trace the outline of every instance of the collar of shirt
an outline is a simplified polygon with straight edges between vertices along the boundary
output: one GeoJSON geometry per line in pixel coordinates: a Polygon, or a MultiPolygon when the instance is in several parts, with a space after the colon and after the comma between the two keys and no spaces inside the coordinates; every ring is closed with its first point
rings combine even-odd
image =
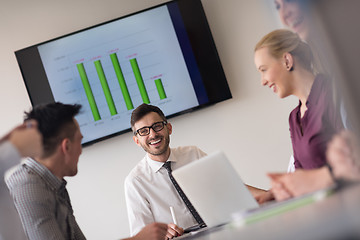
{"type": "MultiPolygon", "coordinates": [[[[311,88],[310,93],[307,100],[306,105],[308,108],[317,104],[321,94],[324,90],[323,90],[325,86],[327,80],[326,80],[324,75],[320,74],[319,74],[317,75],[316,76],[314,82],[311,88]]],[[[297,120],[299,123],[302,119],[301,120],[300,110],[301,106],[301,102],[299,99],[299,103],[296,109],[297,115],[296,113],[297,120]]],[[[306,114],[307,115],[306,113],[304,116],[304,118],[306,114]]]]}
{"type": "MultiPolygon", "coordinates": [[[[316,105],[321,94],[319,94],[324,86],[324,81],[326,81],[325,77],[321,74],[317,74],[315,78],[312,86],[307,100],[306,103],[307,106],[316,105]]],[[[300,110],[301,105],[301,101],[299,99],[299,103],[298,107],[300,110]]]]}
{"type": "MultiPolygon", "coordinates": [[[[154,173],[158,172],[161,168],[163,166],[164,162],[160,162],[152,160],[148,155],[147,153],[146,158],[146,160],[150,167],[154,173]]],[[[176,157],[173,153],[173,151],[170,151],[170,155],[167,161],[176,162],[178,161],[176,157]]]]}
{"type": "Polygon", "coordinates": [[[309,103],[312,105],[316,105],[318,101],[321,94],[320,94],[323,90],[325,82],[323,81],[327,81],[324,76],[325,75],[319,74],[315,77],[315,79],[313,85],[312,85],[310,93],[307,101],[307,105],[309,105],[309,103]]]}
{"type": "Polygon", "coordinates": [[[51,171],[41,164],[35,160],[31,158],[27,158],[23,163],[23,164],[43,178],[44,182],[52,189],[58,191],[64,188],[65,188],[66,184],[67,184],[66,180],[62,179],[63,180],[58,179],[55,175],[51,173],[51,171]]]}

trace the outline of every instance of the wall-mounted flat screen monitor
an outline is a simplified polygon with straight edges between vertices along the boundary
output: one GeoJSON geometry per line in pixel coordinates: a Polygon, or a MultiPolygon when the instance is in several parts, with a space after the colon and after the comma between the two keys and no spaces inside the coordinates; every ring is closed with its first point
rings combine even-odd
{"type": "Polygon", "coordinates": [[[179,0],[169,2],[63,36],[16,51],[15,54],[32,104],[37,105],[52,102],[75,103],[83,105],[82,111],[76,118],[79,123],[83,136],[83,145],[87,145],[125,132],[130,131],[130,118],[132,110],[141,104],[146,103],[159,106],[168,118],[222,101],[232,97],[210,30],[202,5],[200,0],[179,0]]]}

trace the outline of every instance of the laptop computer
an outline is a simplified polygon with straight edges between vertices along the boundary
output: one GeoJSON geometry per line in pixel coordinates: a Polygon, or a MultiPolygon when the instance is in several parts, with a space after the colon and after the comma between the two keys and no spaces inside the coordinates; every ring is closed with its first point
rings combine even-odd
{"type": "Polygon", "coordinates": [[[228,223],[232,220],[232,214],[236,212],[243,211],[250,209],[257,208],[259,205],[249,191],[225,155],[222,151],[218,151],[173,171],[173,175],[177,182],[209,228],[228,223]]]}

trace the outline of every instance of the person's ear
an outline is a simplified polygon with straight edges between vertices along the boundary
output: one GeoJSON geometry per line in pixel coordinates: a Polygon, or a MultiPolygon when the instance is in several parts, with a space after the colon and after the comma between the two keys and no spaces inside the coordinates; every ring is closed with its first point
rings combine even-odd
{"type": "Polygon", "coordinates": [[[140,146],[139,140],[137,136],[134,135],[133,138],[134,142],[138,145],[140,146]]]}
{"type": "Polygon", "coordinates": [[[166,126],[168,130],[170,136],[172,133],[172,127],[171,123],[168,122],[166,126]]]}
{"type": "Polygon", "coordinates": [[[61,148],[63,153],[65,154],[69,152],[71,146],[70,141],[70,139],[68,138],[64,138],[61,142],[61,148]]]}
{"type": "Polygon", "coordinates": [[[287,53],[289,52],[285,53],[283,57],[284,57],[284,61],[285,65],[287,71],[293,71],[294,69],[294,60],[293,56],[289,53],[287,53]]]}

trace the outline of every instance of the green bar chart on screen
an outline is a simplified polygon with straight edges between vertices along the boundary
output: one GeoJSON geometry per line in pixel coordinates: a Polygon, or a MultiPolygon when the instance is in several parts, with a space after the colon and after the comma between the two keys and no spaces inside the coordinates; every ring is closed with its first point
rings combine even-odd
{"type": "Polygon", "coordinates": [[[167,97],[164,89],[163,84],[161,79],[156,79],[155,82],[156,87],[160,98],[161,100],[166,98],[167,97]]]}
{"type": "Polygon", "coordinates": [[[112,116],[117,114],[117,112],[112,95],[110,91],[108,83],[101,63],[100,60],[96,60],[95,62],[94,60],[95,67],[98,74],[99,79],[108,105],[110,112],[112,116]]]}
{"type": "Polygon", "coordinates": [[[132,58],[134,59],[130,59],[131,66],[137,83],[143,102],[149,104],[150,102],[148,94],[144,83],[143,78],[140,71],[136,58],[132,58]]]}
{"type": "Polygon", "coordinates": [[[110,56],[115,72],[118,80],[123,97],[128,111],[134,108],[125,80],[124,76],[119,63],[118,58],[116,53],[111,53],[110,56]]]}
{"type": "Polygon", "coordinates": [[[79,63],[78,65],[77,63],[77,67],[81,80],[86,94],[90,107],[94,120],[95,121],[97,121],[101,119],[97,105],[90,85],[83,63],[79,63]]]}

